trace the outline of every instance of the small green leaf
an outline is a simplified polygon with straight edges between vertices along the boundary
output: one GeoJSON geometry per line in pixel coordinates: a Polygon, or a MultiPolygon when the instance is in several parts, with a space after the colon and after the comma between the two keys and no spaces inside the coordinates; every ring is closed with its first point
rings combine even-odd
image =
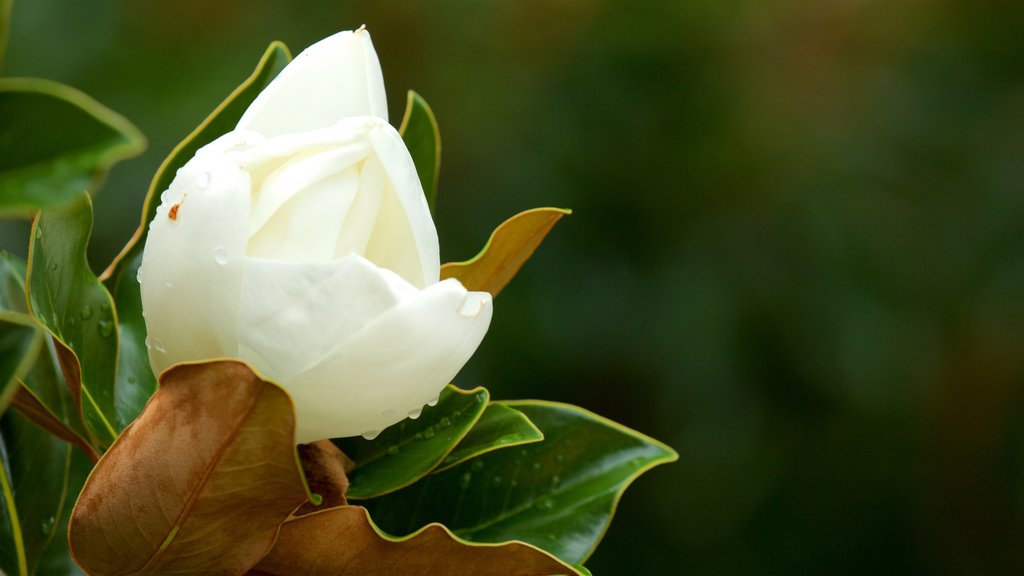
{"type": "Polygon", "coordinates": [[[26,574],[34,574],[36,566],[51,540],[64,535],[57,535],[67,493],[68,475],[72,450],[71,445],[51,435],[38,427],[17,411],[8,411],[0,420],[0,440],[3,444],[2,450],[6,455],[5,468],[10,474],[9,478],[19,521],[27,570],[26,574]]]}
{"type": "Polygon", "coordinates": [[[137,155],[145,148],[145,138],[131,123],[78,90],[52,81],[30,78],[0,78],[0,211],[26,214],[37,209],[56,207],[72,201],[83,191],[93,189],[99,185],[108,169],[118,161],[137,155]]]}
{"type": "Polygon", "coordinates": [[[27,313],[27,303],[25,292],[26,262],[4,250],[0,250],[0,310],[5,310],[23,313],[27,313]]]}
{"type": "Polygon", "coordinates": [[[555,208],[539,208],[525,211],[507,220],[495,229],[482,251],[472,259],[459,263],[447,263],[441,267],[441,279],[456,278],[469,290],[490,292],[495,297],[513,277],[530,257],[553,227],[565,215],[571,214],[570,210],[555,208]]]}
{"type": "Polygon", "coordinates": [[[75,503],[94,465],[81,451],[72,450],[70,469],[68,479],[66,495],[55,534],[39,560],[35,576],[85,576],[84,572],[78,567],[72,559],[67,536],[69,531],[69,521],[75,503]]]}
{"type": "Polygon", "coordinates": [[[407,97],[407,105],[399,131],[411,155],[430,210],[434,213],[436,202],[438,181],[441,159],[441,142],[438,124],[430,106],[419,94],[410,90],[407,97]]]}
{"type": "Polygon", "coordinates": [[[275,41],[269,46],[253,73],[218,106],[207,117],[196,129],[180,142],[163,162],[151,182],[144,205],[141,223],[134,235],[115,260],[101,276],[112,295],[117,306],[121,344],[117,373],[118,413],[127,421],[131,421],[141,410],[156,388],[156,378],[151,369],[145,344],[146,334],[145,322],[143,318],[140,287],[136,278],[142,261],[143,249],[149,222],[155,215],[160,193],[167,189],[178,169],[191,159],[197,150],[232,129],[254,99],[284,67],[291,58],[284,44],[275,41]]]}
{"type": "Polygon", "coordinates": [[[575,406],[548,402],[519,401],[500,403],[523,412],[545,435],[544,441],[509,450],[493,451],[438,474],[434,474],[401,491],[365,503],[377,525],[391,534],[406,535],[434,521],[443,524],[461,538],[475,542],[492,543],[520,540],[544,549],[570,564],[581,564],[588,558],[606,531],[621,494],[634,479],[656,465],[676,460],[677,456],[668,446],[575,406]]]}
{"type": "Polygon", "coordinates": [[[58,209],[42,211],[33,223],[30,244],[27,284],[30,309],[33,315],[53,336],[57,354],[68,386],[79,409],[90,437],[101,448],[109,445],[127,422],[119,422],[115,406],[115,376],[118,348],[117,319],[110,295],[92,272],[86,258],[86,249],[92,225],[92,206],[90,197],[83,192],[71,204],[58,209]]]}
{"type": "Polygon", "coordinates": [[[483,388],[465,391],[450,385],[441,394],[435,407],[425,406],[420,417],[414,420],[406,419],[386,429],[373,441],[356,437],[333,440],[357,465],[349,475],[350,485],[347,494],[348,499],[358,500],[378,497],[411,484],[427,474],[445,458],[475,424],[485,409],[490,394],[483,388]]]}
{"type": "Polygon", "coordinates": [[[433,473],[441,472],[483,454],[499,449],[542,441],[544,437],[540,430],[521,412],[502,404],[490,403],[480,419],[452,452],[444,459],[439,467],[434,469],[433,473]]]}
{"type": "Polygon", "coordinates": [[[42,335],[32,318],[24,314],[0,310],[0,413],[3,413],[13,398],[19,386],[19,381],[29,370],[36,360],[42,347],[43,342],[42,335]]]}

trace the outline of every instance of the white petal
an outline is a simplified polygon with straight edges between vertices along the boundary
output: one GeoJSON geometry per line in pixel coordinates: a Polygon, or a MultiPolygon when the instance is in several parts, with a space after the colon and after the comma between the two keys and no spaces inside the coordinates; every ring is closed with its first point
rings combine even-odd
{"type": "Polygon", "coordinates": [[[324,262],[292,262],[246,258],[238,325],[241,357],[275,381],[284,381],[320,362],[329,353],[370,322],[396,305],[404,298],[416,296],[415,289],[394,273],[381,269],[359,256],[353,255],[339,260],[324,262]]]}
{"type": "Polygon", "coordinates": [[[236,144],[239,134],[230,133],[213,143],[179,170],[151,224],[140,272],[142,302],[145,310],[151,363],[157,375],[175,362],[237,356],[237,314],[248,228],[249,198],[249,179],[232,154],[223,152],[236,144]]]}
{"type": "Polygon", "coordinates": [[[464,365],[479,345],[489,325],[492,312],[491,295],[481,292],[467,292],[457,281],[450,279],[431,286],[384,313],[329,354],[325,360],[304,373],[282,382],[295,401],[298,425],[296,442],[303,443],[331,437],[343,437],[379,431],[405,418],[408,412],[419,408],[436,396],[464,365]]]}
{"type": "Polygon", "coordinates": [[[381,67],[367,30],[341,32],[320,41],[300,53],[257,97],[240,119],[237,128],[258,131],[267,137],[327,127],[346,117],[357,116],[376,116],[387,120],[387,108],[381,67]]]}
{"type": "Polygon", "coordinates": [[[383,169],[389,184],[374,231],[366,250],[367,258],[379,265],[395,271],[420,288],[437,283],[440,271],[440,259],[437,233],[412,159],[398,132],[389,125],[379,125],[370,131],[369,137],[376,153],[377,167],[371,163],[372,155],[368,160],[364,172],[371,169],[383,169]]]}

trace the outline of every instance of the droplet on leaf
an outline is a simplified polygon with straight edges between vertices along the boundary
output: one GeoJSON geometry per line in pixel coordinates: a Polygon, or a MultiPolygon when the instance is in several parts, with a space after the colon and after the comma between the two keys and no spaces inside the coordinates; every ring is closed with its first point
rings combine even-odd
{"type": "Polygon", "coordinates": [[[109,320],[101,320],[98,324],[98,330],[99,334],[103,337],[108,337],[112,334],[113,330],[113,323],[109,320]]]}

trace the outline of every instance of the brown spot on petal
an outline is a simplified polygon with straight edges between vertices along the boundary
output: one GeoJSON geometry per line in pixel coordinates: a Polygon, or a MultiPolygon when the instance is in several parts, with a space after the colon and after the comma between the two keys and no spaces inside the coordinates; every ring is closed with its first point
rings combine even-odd
{"type": "Polygon", "coordinates": [[[180,205],[180,203],[175,203],[177,204],[172,205],[168,212],[168,216],[172,221],[177,219],[177,216],[180,205]]]}

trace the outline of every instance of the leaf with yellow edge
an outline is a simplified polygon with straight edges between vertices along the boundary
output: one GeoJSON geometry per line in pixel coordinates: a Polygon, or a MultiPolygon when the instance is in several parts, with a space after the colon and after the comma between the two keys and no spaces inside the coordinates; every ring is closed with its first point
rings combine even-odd
{"type": "Polygon", "coordinates": [[[556,223],[565,215],[571,214],[571,210],[556,208],[537,208],[520,213],[507,220],[496,229],[483,249],[477,256],[465,262],[444,264],[441,269],[441,279],[454,278],[458,280],[469,290],[490,292],[495,297],[515,275],[537,248],[556,223]]]}
{"type": "Polygon", "coordinates": [[[272,550],[255,568],[251,575],[280,576],[299,574],[310,576],[526,576],[579,575],[577,570],[538,548],[519,542],[484,545],[467,543],[453,536],[450,531],[438,524],[429,525],[411,536],[397,539],[381,534],[372,523],[364,507],[343,506],[328,509],[290,520],[282,525],[279,537],[272,550]]]}
{"type": "Polygon", "coordinates": [[[304,502],[315,499],[308,493],[295,448],[295,419],[291,400],[283,390],[253,373],[246,364],[236,361],[216,361],[205,363],[176,365],[162,374],[160,387],[137,420],[126,429],[96,465],[78,499],[70,523],[70,546],[76,562],[92,576],[135,574],[243,574],[270,550],[281,523],[304,502]]]}
{"type": "Polygon", "coordinates": [[[407,98],[407,105],[399,131],[411,155],[429,207],[432,213],[435,209],[441,159],[441,142],[438,124],[432,110],[423,97],[410,89],[407,98]]]}

